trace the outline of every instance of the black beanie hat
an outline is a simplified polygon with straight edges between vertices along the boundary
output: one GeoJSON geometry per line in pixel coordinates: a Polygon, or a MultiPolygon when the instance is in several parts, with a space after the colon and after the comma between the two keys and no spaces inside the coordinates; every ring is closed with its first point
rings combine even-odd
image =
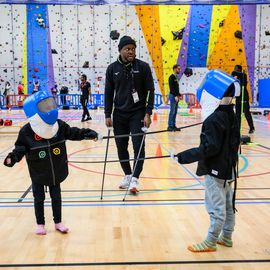
{"type": "Polygon", "coordinates": [[[123,36],[120,40],[118,47],[119,51],[125,46],[129,44],[133,44],[136,48],[136,43],[134,39],[133,39],[129,36],[123,36]]]}

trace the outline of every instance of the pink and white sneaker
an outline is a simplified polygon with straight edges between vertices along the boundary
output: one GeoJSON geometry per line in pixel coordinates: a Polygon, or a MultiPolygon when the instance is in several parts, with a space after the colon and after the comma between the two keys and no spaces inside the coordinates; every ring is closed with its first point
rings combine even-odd
{"type": "Polygon", "coordinates": [[[37,224],[37,226],[35,232],[37,235],[46,235],[46,232],[45,225],[41,224],[37,224]]]}
{"type": "Polygon", "coordinates": [[[55,229],[61,232],[62,233],[68,233],[69,229],[70,228],[67,228],[64,224],[60,222],[60,223],[55,224],[55,229]]]}

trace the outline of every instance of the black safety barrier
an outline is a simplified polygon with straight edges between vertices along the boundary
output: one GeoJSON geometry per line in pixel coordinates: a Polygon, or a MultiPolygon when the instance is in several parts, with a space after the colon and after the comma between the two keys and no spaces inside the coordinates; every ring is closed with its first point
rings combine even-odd
{"type": "MultiPolygon", "coordinates": [[[[97,161],[69,161],[67,162],[74,163],[94,163],[92,164],[102,163],[107,162],[105,163],[124,162],[141,160],[154,159],[161,158],[176,157],[173,155],[165,155],[163,156],[148,157],[142,158],[137,158],[122,160],[115,160],[97,161]]],[[[114,136],[104,136],[103,139],[119,138],[136,136],[140,136],[160,133],[165,132],[169,132],[167,129],[165,130],[155,131],[149,132],[145,132],[133,134],[126,134],[114,136]]],[[[194,124],[193,124],[181,127],[180,126],[180,130],[196,126],[202,124],[202,122],[194,124]]]]}
{"type": "MultiPolygon", "coordinates": [[[[129,137],[140,136],[154,134],[168,132],[167,128],[166,130],[154,131],[143,133],[127,134],[112,136],[104,136],[103,139],[105,139],[120,138],[129,137]]],[[[193,124],[186,126],[180,127],[180,132],[183,128],[184,129],[195,126],[202,124],[202,122],[199,123],[193,124]]],[[[175,132],[177,132],[176,130],[175,132]]]]}
{"type": "MultiPolygon", "coordinates": [[[[106,163],[110,163],[123,162],[127,162],[137,160],[135,161],[140,160],[138,161],[143,160],[155,159],[164,158],[169,158],[169,157],[173,158],[177,155],[165,155],[163,156],[154,156],[142,158],[134,158],[122,160],[106,160],[106,163]]],[[[93,164],[104,163],[104,161],[67,161],[70,163],[89,163],[93,164]]]]}

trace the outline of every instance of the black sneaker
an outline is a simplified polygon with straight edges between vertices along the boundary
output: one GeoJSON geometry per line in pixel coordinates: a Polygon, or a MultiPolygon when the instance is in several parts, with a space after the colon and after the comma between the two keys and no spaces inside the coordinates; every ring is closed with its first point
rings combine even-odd
{"type": "Polygon", "coordinates": [[[168,131],[172,132],[173,130],[174,132],[174,128],[172,127],[168,127],[167,130],[168,131]]]}
{"type": "Polygon", "coordinates": [[[87,120],[83,118],[82,117],[81,122],[85,122],[87,120]]]}
{"type": "Polygon", "coordinates": [[[173,131],[181,131],[181,128],[177,127],[172,128],[175,130],[173,131]]]}
{"type": "Polygon", "coordinates": [[[249,130],[249,134],[253,134],[255,130],[255,128],[250,128],[249,130]]]}
{"type": "Polygon", "coordinates": [[[91,116],[90,116],[86,118],[85,121],[92,120],[91,116]]]}

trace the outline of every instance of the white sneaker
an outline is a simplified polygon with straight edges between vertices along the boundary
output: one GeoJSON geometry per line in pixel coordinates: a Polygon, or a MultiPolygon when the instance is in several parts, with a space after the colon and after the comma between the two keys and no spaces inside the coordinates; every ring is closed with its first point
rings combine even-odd
{"type": "Polygon", "coordinates": [[[139,185],[138,178],[134,177],[133,176],[129,187],[129,191],[133,193],[135,193],[139,192],[139,185]]]}
{"type": "Polygon", "coordinates": [[[122,189],[127,189],[129,186],[129,184],[131,180],[131,175],[125,175],[121,182],[120,181],[119,188],[122,189]]]}

